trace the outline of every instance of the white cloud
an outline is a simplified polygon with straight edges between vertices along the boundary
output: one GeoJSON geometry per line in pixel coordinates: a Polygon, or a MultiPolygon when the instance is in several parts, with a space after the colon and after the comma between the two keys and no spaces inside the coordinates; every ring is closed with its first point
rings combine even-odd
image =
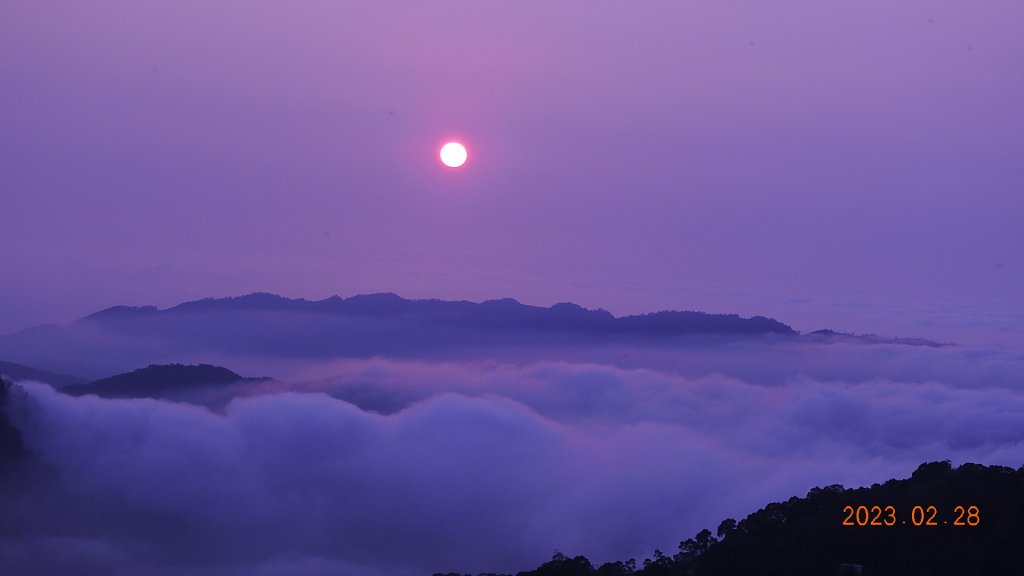
{"type": "MultiPolygon", "coordinates": [[[[417,362],[380,359],[342,361],[312,369],[299,385],[267,384],[256,395],[234,399],[221,415],[196,406],[153,400],[109,400],[63,396],[43,385],[26,383],[13,412],[32,451],[57,471],[56,480],[2,503],[12,522],[33,523],[36,531],[9,531],[0,541],[5,548],[74,535],[84,545],[63,547],[63,554],[118,567],[125,573],[157,574],[176,562],[218,574],[287,572],[392,574],[527,569],[546,559],[555,548],[599,561],[644,556],[656,546],[669,551],[683,539],[728,517],[742,517],[769,502],[828,484],[863,485],[909,474],[921,461],[941,459],[1019,466],[1024,460],[1024,391],[1012,386],[1013,360],[962,351],[908,350],[949,366],[950,381],[934,380],[941,367],[915,360],[905,346],[847,348],[850,357],[875,363],[842,378],[843,367],[854,363],[831,347],[824,361],[806,362],[810,374],[832,373],[827,381],[793,373],[795,351],[774,362],[781,379],[744,379],[716,374],[691,377],[671,369],[631,369],[585,362],[417,362]],[[965,354],[977,359],[976,372],[1004,375],[987,388],[966,372],[965,354]],[[385,415],[362,410],[340,398],[384,403],[398,410],[385,415]],[[881,374],[906,373],[907,379],[861,377],[872,366],[881,374]]],[[[745,347],[733,357],[772,367],[772,350],[756,357],[745,347]]],[[[32,559],[13,554],[6,561],[14,568],[32,567],[32,559]]]]}

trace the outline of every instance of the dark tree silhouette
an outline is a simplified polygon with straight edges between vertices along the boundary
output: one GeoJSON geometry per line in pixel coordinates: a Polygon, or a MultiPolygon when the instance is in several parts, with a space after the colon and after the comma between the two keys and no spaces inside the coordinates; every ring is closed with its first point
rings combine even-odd
{"type": "Polygon", "coordinates": [[[516,576],[642,575],[647,576],[764,576],[861,574],[865,576],[945,576],[1021,574],[1024,561],[1024,466],[1015,470],[1007,467],[964,464],[954,469],[947,461],[922,464],[909,479],[889,481],[864,488],[848,489],[835,485],[811,489],[804,498],[793,497],[784,502],[771,503],[739,522],[728,518],[719,524],[716,537],[706,529],[680,543],[678,553],[671,557],[658,550],[637,569],[634,561],[605,563],[595,570],[584,556],[570,557],[560,554],[533,571],[521,572],[516,576]],[[892,506],[897,513],[895,526],[844,526],[844,506],[892,506]],[[928,516],[912,516],[915,505],[927,514],[928,506],[935,506],[935,526],[920,525],[928,516]],[[968,521],[967,507],[976,506],[975,525],[953,526],[955,520],[968,521]],[[964,513],[958,514],[956,506],[964,507],[964,513]]]}
{"type": "Polygon", "coordinates": [[[13,469],[17,464],[28,459],[29,453],[25,446],[21,432],[10,422],[7,412],[12,385],[0,375],[0,476],[13,469]]]}

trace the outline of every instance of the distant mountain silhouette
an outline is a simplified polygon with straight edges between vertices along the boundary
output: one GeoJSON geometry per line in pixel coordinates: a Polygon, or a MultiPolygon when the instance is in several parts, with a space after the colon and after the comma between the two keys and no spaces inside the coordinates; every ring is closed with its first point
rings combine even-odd
{"type": "Polygon", "coordinates": [[[192,388],[234,384],[241,382],[260,382],[268,378],[246,378],[226,368],[207,364],[193,365],[171,364],[169,365],[151,365],[145,368],[88,383],[65,386],[61,391],[73,396],[95,395],[107,398],[159,398],[174,397],[176,392],[185,392],[192,388]]]}
{"type": "Polygon", "coordinates": [[[939,345],[925,340],[844,335],[828,331],[802,336],[781,321],[761,316],[746,318],[733,314],[711,314],[693,311],[665,311],[618,317],[602,309],[591,310],[568,302],[546,307],[526,305],[510,298],[480,302],[406,299],[391,293],[329,298],[317,301],[290,299],[265,292],[243,296],[187,302],[170,308],[114,306],[62,326],[39,326],[0,338],[0,358],[93,379],[123,372],[141,365],[180,362],[230,364],[241,358],[307,360],[382,357],[432,359],[515,358],[521,354],[536,359],[566,351],[638,345],[658,347],[697,346],[738,339],[751,339],[829,344],[834,342],[939,345]]]}
{"type": "Polygon", "coordinates": [[[670,555],[657,551],[639,567],[634,560],[609,562],[595,568],[587,558],[556,553],[552,560],[533,570],[520,572],[516,576],[781,576],[785,575],[944,576],[1020,574],[1024,561],[1024,466],[1017,469],[966,463],[954,469],[947,461],[922,464],[909,479],[889,481],[866,488],[846,489],[838,485],[812,489],[805,497],[770,504],[739,522],[728,518],[719,525],[716,536],[708,529],[680,543],[677,553],[670,555]]]}
{"type": "Polygon", "coordinates": [[[391,293],[329,298],[318,301],[285,298],[263,292],[238,297],[197,300],[168,308],[116,306],[94,313],[65,326],[39,326],[0,338],[0,357],[26,364],[97,379],[141,365],[177,362],[229,362],[236,357],[313,359],[383,357],[492,357],[495,351],[527,346],[539,351],[563,345],[578,346],[639,343],[676,345],[684,339],[790,338],[798,335],[792,328],[776,320],[759,316],[744,318],[734,314],[712,314],[690,311],[666,311],[618,318],[604,310],[591,310],[566,302],[546,308],[521,304],[512,298],[475,303],[466,301],[408,300],[391,293]]]}
{"type": "Polygon", "coordinates": [[[46,383],[56,387],[82,383],[88,381],[84,378],[70,375],[51,372],[11,362],[0,361],[0,373],[7,377],[12,381],[27,380],[32,380],[46,383]]]}
{"type": "Polygon", "coordinates": [[[892,344],[912,346],[942,347],[954,345],[950,343],[945,343],[919,338],[895,337],[886,337],[874,334],[856,334],[839,332],[829,329],[821,329],[804,335],[805,339],[824,343],[839,342],[855,342],[877,344],[892,344]]]}
{"type": "Polygon", "coordinates": [[[781,322],[760,316],[745,319],[733,314],[712,314],[690,311],[667,311],[617,318],[605,310],[589,310],[572,303],[562,303],[546,308],[522,304],[511,298],[474,303],[466,301],[408,300],[392,293],[361,295],[344,299],[337,296],[318,301],[291,299],[267,293],[254,293],[239,297],[193,301],[164,310],[153,307],[133,307],[117,306],[86,316],[83,321],[108,324],[145,319],[181,317],[196,312],[225,314],[235,312],[287,312],[334,317],[416,319],[443,326],[447,325],[493,331],[526,331],[586,334],[661,336],[696,334],[758,335],[769,334],[795,335],[796,331],[781,322]]]}

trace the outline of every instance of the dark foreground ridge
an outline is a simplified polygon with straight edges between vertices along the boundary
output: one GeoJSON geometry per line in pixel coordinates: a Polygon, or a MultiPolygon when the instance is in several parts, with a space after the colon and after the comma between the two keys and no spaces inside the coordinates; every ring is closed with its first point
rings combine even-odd
{"type": "Polygon", "coordinates": [[[260,382],[268,378],[246,378],[226,368],[207,364],[191,365],[176,364],[162,365],[154,365],[144,368],[83,384],[65,386],[61,391],[73,396],[95,395],[107,398],[157,398],[189,388],[226,385],[242,382],[260,382]]]}
{"type": "MultiPolygon", "coordinates": [[[[739,522],[728,518],[719,525],[715,536],[707,529],[680,543],[677,553],[669,556],[659,551],[639,565],[633,560],[610,562],[596,567],[584,556],[569,557],[560,553],[534,570],[519,572],[516,576],[783,576],[787,575],[944,576],[1021,574],[1024,556],[1024,466],[1018,469],[968,464],[954,468],[946,461],[922,464],[909,479],[889,481],[866,488],[846,489],[838,485],[812,489],[805,497],[770,504],[739,522]],[[845,506],[865,507],[868,514],[849,518],[854,526],[844,526],[845,506]],[[895,526],[885,526],[890,522],[888,506],[895,512],[895,526]],[[964,525],[953,525],[959,519],[964,525]]],[[[453,573],[434,576],[461,576],[453,573]]]]}
{"type": "Polygon", "coordinates": [[[29,454],[24,444],[21,432],[10,422],[8,414],[9,397],[12,392],[12,385],[0,375],[0,478],[18,463],[26,460],[29,454]]]}

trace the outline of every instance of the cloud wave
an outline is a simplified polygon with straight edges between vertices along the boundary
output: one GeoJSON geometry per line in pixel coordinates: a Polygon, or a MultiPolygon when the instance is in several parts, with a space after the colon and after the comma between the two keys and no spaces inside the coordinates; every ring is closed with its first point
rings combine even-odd
{"type": "MultiPolygon", "coordinates": [[[[270,573],[400,575],[449,571],[515,571],[539,564],[556,548],[600,561],[645,556],[656,547],[671,551],[679,541],[728,517],[741,517],[767,503],[825,484],[863,485],[910,473],[921,461],[940,459],[1020,466],[1024,459],[1024,392],[1006,380],[988,388],[954,374],[951,383],[921,378],[816,379],[803,374],[765,383],[712,373],[694,378],[672,371],[579,362],[432,362],[374,359],[336,362],[307,372],[316,375],[297,384],[265,383],[232,400],[221,413],[198,406],[154,400],[115,400],[65,396],[42,384],[24,383],[11,411],[33,453],[54,472],[45,481],[2,498],[1,568],[39,573],[201,574],[270,573]]],[[[892,352],[876,346],[880,359],[892,352]]]]}

